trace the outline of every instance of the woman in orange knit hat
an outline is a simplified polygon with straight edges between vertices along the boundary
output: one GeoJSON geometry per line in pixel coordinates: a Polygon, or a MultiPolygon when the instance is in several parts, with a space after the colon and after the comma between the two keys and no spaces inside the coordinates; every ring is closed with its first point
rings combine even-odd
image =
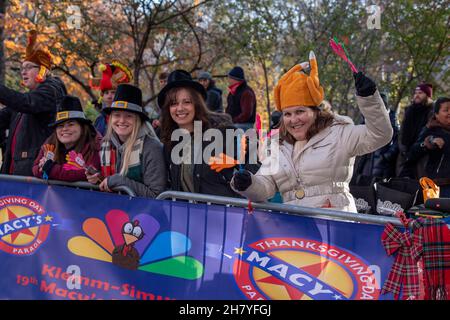
{"type": "Polygon", "coordinates": [[[388,114],[374,82],[360,72],[354,74],[357,95],[356,100],[361,112],[366,120],[365,125],[354,125],[350,118],[325,111],[320,108],[324,98],[324,91],[319,82],[317,60],[312,50],[308,61],[295,66],[280,78],[274,92],[277,109],[282,112],[282,117],[279,136],[279,149],[272,149],[270,157],[266,158],[258,172],[254,175],[246,171],[236,172],[232,181],[232,187],[242,195],[253,201],[264,201],[270,198],[278,191],[282,194],[284,203],[312,207],[332,208],[338,210],[357,212],[355,202],[349,191],[349,184],[352,174],[355,157],[372,152],[389,142],[393,133],[388,114]],[[303,71],[309,66],[311,70],[309,76],[303,71]]]}

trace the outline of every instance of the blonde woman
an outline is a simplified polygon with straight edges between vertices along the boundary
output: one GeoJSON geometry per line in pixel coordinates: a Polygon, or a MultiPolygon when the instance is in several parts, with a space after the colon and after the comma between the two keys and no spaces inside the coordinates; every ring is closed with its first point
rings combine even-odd
{"type": "Polygon", "coordinates": [[[120,84],[117,89],[112,106],[103,110],[110,116],[105,136],[103,140],[100,153],[101,173],[85,172],[90,183],[100,183],[100,190],[109,191],[120,186],[127,186],[139,196],[154,198],[166,188],[167,176],[162,146],[148,122],[149,120],[142,107],[142,93],[140,89],[128,84],[120,84]]]}

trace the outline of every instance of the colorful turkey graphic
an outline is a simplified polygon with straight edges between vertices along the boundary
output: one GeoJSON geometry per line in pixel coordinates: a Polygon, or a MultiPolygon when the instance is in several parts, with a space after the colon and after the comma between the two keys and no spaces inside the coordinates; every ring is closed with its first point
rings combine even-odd
{"type": "Polygon", "coordinates": [[[112,263],[127,269],[134,270],[138,269],[140,256],[139,252],[134,248],[134,244],[139,240],[143,238],[144,234],[142,229],[139,225],[139,221],[137,220],[131,222],[126,222],[123,227],[122,232],[124,243],[120,245],[116,246],[112,254],[112,263]]]}
{"type": "Polygon", "coordinates": [[[82,228],[86,236],[77,236],[70,239],[67,245],[69,250],[76,255],[92,259],[113,263],[123,268],[134,269],[190,280],[200,279],[203,273],[203,266],[197,259],[184,255],[191,249],[191,240],[179,232],[168,231],[159,233],[160,225],[157,220],[147,214],[139,214],[132,219],[122,210],[110,210],[105,217],[106,223],[97,218],[90,218],[84,221],[82,228]]]}

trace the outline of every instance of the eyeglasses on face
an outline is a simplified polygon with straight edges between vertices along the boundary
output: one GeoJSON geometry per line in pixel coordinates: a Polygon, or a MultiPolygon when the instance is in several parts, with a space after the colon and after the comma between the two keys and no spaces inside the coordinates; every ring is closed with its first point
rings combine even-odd
{"type": "Polygon", "coordinates": [[[21,66],[20,70],[21,72],[26,71],[28,71],[34,68],[40,68],[40,66],[36,65],[28,65],[24,66],[21,66]]]}

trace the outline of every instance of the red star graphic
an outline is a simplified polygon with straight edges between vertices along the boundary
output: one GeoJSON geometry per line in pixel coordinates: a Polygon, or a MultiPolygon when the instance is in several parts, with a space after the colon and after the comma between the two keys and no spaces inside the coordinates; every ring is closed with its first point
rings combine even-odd
{"type": "Polygon", "coordinates": [[[268,276],[270,277],[263,278],[257,281],[260,282],[267,283],[282,286],[285,288],[291,300],[299,300],[303,297],[304,293],[303,293],[289,285],[285,282],[273,276],[268,276]]]}
{"type": "Polygon", "coordinates": [[[327,265],[329,262],[329,260],[325,260],[318,263],[305,266],[301,267],[301,271],[302,270],[306,272],[315,277],[318,277],[322,271],[327,265]]]}
{"type": "MultiPolygon", "coordinates": [[[[266,283],[283,286],[286,290],[291,300],[298,300],[304,296],[304,293],[297,289],[291,286],[285,282],[273,276],[268,276],[257,281],[261,282],[266,283]]],[[[300,268],[301,270],[306,272],[314,277],[318,277],[322,271],[330,261],[326,260],[318,263],[305,266],[300,268]]]]}
{"type": "MultiPolygon", "coordinates": [[[[330,262],[329,260],[325,260],[325,261],[315,264],[307,266],[305,266],[301,268],[303,271],[307,272],[315,277],[318,277],[320,274],[326,267],[330,262]]],[[[338,288],[334,287],[333,288],[344,296],[346,295],[345,292],[344,292],[338,288]]]]}
{"type": "MultiPolygon", "coordinates": [[[[24,234],[34,237],[34,234],[28,229],[23,229],[10,234],[11,235],[11,243],[15,244],[14,243],[16,239],[21,233],[24,234]]],[[[7,209],[8,217],[9,221],[13,220],[18,218],[11,210],[7,209]]]]}

